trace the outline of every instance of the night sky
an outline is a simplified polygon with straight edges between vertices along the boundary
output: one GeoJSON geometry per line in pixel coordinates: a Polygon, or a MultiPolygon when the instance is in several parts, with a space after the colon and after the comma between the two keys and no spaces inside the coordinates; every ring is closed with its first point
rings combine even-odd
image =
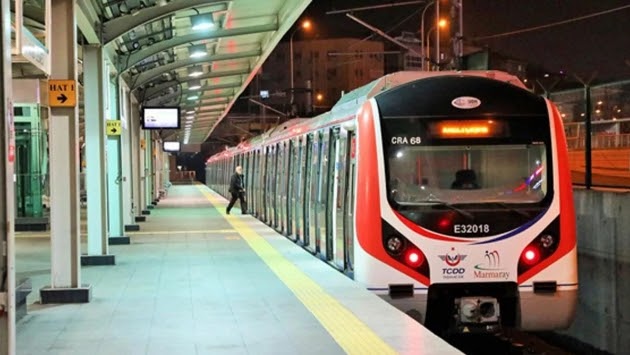
{"type": "MultiPolygon", "coordinates": [[[[561,71],[586,77],[597,71],[597,81],[606,80],[630,79],[630,7],[622,10],[579,21],[540,30],[493,39],[475,40],[478,45],[487,45],[493,50],[505,55],[541,65],[552,71],[561,71]]],[[[624,6],[630,5],[630,0],[464,0],[464,35],[467,40],[550,23],[624,6]]],[[[325,11],[378,4],[389,4],[393,1],[359,0],[314,0],[303,17],[309,17],[315,24],[317,32],[306,35],[324,38],[346,36],[363,38],[371,34],[370,30],[342,15],[326,15],[325,11]]],[[[424,6],[420,4],[375,10],[356,12],[357,17],[383,30],[388,30],[424,6]]],[[[401,30],[418,31],[420,22],[420,11],[388,34],[398,36],[401,30]]],[[[435,13],[430,10],[426,13],[435,13]]]]}

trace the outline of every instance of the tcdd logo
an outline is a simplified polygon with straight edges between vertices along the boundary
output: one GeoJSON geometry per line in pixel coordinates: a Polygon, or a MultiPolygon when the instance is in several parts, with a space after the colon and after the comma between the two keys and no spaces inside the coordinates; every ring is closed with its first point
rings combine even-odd
{"type": "Polygon", "coordinates": [[[465,273],[465,268],[443,268],[443,274],[446,275],[461,275],[465,273]]]}
{"type": "Polygon", "coordinates": [[[446,255],[438,255],[438,257],[442,260],[450,267],[454,267],[458,265],[461,261],[465,259],[467,255],[463,255],[455,252],[455,248],[451,248],[451,252],[444,254],[446,255]]]}

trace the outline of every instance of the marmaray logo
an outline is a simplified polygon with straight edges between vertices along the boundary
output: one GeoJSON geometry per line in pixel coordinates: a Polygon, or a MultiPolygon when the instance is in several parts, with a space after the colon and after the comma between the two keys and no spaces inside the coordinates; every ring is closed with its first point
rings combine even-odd
{"type": "Polygon", "coordinates": [[[505,270],[501,265],[501,259],[500,254],[497,250],[489,251],[486,250],[484,256],[484,263],[481,263],[474,266],[475,269],[474,274],[475,278],[480,278],[484,279],[495,278],[508,279],[510,274],[509,271],[505,271],[505,270]]]}

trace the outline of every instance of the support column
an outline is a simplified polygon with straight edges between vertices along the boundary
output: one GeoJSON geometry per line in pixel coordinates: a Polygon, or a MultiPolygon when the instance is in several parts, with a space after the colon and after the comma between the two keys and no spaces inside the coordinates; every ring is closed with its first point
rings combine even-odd
{"type": "MultiPolygon", "coordinates": [[[[122,197],[122,180],[121,151],[120,136],[108,136],[107,141],[107,180],[108,202],[108,212],[109,218],[108,222],[109,232],[109,245],[115,245],[130,244],[130,238],[124,235],[123,220],[122,197]]],[[[118,99],[118,80],[111,81],[107,78],[109,97],[109,107],[107,119],[119,120],[118,99]]]]}
{"type": "Polygon", "coordinates": [[[132,190],[133,206],[132,208],[135,222],[142,222],[146,221],[146,216],[140,214],[144,208],[142,204],[142,187],[141,172],[143,161],[141,158],[142,151],[140,148],[141,129],[140,131],[139,108],[138,103],[133,96],[130,96],[130,136],[132,177],[132,190]]]}
{"type": "Polygon", "coordinates": [[[162,151],[161,147],[162,143],[158,140],[154,141],[153,155],[155,163],[154,171],[155,171],[154,177],[153,200],[153,204],[156,205],[159,201],[159,193],[162,188],[162,183],[161,185],[162,177],[162,169],[163,171],[161,158],[162,156],[161,151],[162,151]]]}
{"type": "Polygon", "coordinates": [[[15,290],[15,257],[14,226],[13,222],[15,217],[14,206],[14,175],[15,143],[12,104],[11,82],[12,78],[11,61],[11,20],[10,5],[8,0],[0,0],[0,9],[1,30],[0,37],[0,50],[2,54],[0,65],[0,73],[2,80],[0,84],[0,197],[0,240],[5,246],[6,255],[0,255],[0,271],[7,278],[0,286],[0,306],[2,310],[0,314],[0,355],[15,354],[16,349],[15,345],[16,331],[15,327],[16,317],[15,290]]]}
{"type": "Polygon", "coordinates": [[[150,214],[150,210],[154,208],[154,206],[152,203],[153,196],[152,192],[153,188],[153,140],[151,131],[145,131],[145,171],[145,205],[147,209],[148,214],[150,214]]]}
{"type": "Polygon", "coordinates": [[[146,202],[147,200],[146,194],[147,194],[146,184],[147,178],[147,161],[146,156],[147,132],[145,131],[139,130],[140,144],[139,154],[140,164],[139,168],[140,180],[140,206],[139,208],[143,216],[149,215],[150,211],[148,210],[146,202]]]}
{"type": "MultiPolygon", "coordinates": [[[[89,302],[91,298],[91,286],[81,284],[80,261],[80,221],[79,198],[79,127],[77,107],[54,107],[50,109],[49,137],[50,163],[50,175],[51,223],[51,285],[40,289],[41,303],[82,303],[89,302]]],[[[55,20],[55,31],[51,41],[51,79],[75,80],[74,89],[78,97],[77,83],[77,39],[75,15],[75,5],[73,0],[57,0],[52,3],[52,16],[55,20]]]]}
{"type": "Polygon", "coordinates": [[[105,150],[106,135],[105,128],[105,90],[107,90],[107,79],[102,47],[97,45],[87,45],[83,46],[84,66],[85,118],[86,165],[87,217],[87,254],[81,257],[81,265],[115,265],[115,256],[108,253],[107,216],[106,166],[105,161],[106,157],[105,150]]]}
{"type": "Polygon", "coordinates": [[[129,99],[129,91],[125,83],[120,78],[119,83],[119,116],[122,122],[123,129],[120,141],[121,147],[121,165],[122,213],[124,228],[125,232],[132,231],[140,231],[139,225],[135,223],[132,207],[132,183],[131,162],[132,158],[130,122],[129,99]]]}

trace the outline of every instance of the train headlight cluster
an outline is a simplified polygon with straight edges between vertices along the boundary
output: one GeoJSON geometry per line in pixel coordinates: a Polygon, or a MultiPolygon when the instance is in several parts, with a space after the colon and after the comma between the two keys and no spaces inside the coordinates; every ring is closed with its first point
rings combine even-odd
{"type": "Polygon", "coordinates": [[[528,245],[522,250],[518,266],[518,271],[519,275],[527,271],[547,258],[557,250],[559,244],[559,240],[557,230],[554,230],[555,221],[549,228],[539,235],[528,245]]]}
{"type": "Polygon", "coordinates": [[[430,274],[429,263],[423,251],[398,231],[386,222],[383,220],[383,227],[381,236],[382,246],[387,255],[397,262],[401,267],[411,269],[415,272],[429,279],[430,274]]]}

